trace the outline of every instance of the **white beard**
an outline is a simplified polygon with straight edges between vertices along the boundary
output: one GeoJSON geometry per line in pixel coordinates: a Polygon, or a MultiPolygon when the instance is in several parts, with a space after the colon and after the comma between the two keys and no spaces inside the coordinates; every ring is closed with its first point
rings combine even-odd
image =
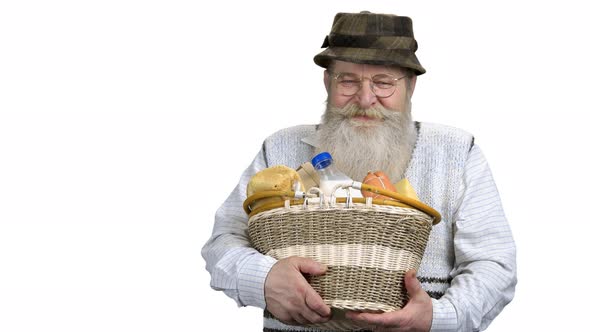
{"type": "Polygon", "coordinates": [[[393,184],[402,179],[410,161],[417,137],[417,133],[411,117],[411,104],[408,100],[405,110],[399,110],[387,109],[380,105],[373,108],[364,110],[354,103],[349,104],[343,108],[336,108],[328,105],[324,114],[318,131],[319,145],[316,149],[316,153],[327,151],[332,155],[336,166],[355,181],[362,181],[368,172],[381,170],[388,175],[393,184]],[[356,115],[366,115],[383,120],[366,122],[352,119],[356,115]]]}

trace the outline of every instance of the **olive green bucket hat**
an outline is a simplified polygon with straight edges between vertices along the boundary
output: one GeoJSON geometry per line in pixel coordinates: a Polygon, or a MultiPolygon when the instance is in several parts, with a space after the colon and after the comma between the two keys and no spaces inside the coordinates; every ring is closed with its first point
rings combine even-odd
{"type": "Polygon", "coordinates": [[[394,65],[410,69],[418,75],[426,72],[419,62],[415,54],[418,47],[417,42],[414,38],[411,18],[389,14],[377,14],[364,11],[360,13],[338,13],[335,17],[330,34],[325,38],[322,48],[328,48],[314,57],[314,62],[321,67],[327,68],[332,60],[338,60],[356,63],[382,65],[394,65]]]}

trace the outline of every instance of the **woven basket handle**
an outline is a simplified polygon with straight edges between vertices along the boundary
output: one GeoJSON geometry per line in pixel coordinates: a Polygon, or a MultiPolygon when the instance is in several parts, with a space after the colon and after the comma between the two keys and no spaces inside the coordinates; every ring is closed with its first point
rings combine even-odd
{"type": "Polygon", "coordinates": [[[378,195],[383,195],[389,197],[414,208],[419,210],[433,217],[433,224],[437,224],[441,219],[440,213],[431,207],[427,205],[422,202],[398,193],[388,190],[363,183],[361,187],[362,191],[368,191],[378,195]]]}
{"type": "MultiPolygon", "coordinates": [[[[371,192],[375,194],[389,197],[391,199],[373,199],[373,203],[384,205],[401,205],[394,203],[398,202],[405,206],[414,208],[427,214],[433,218],[433,225],[438,223],[441,219],[440,213],[431,207],[419,201],[392,191],[365,184],[361,184],[361,190],[371,192]]],[[[252,215],[259,211],[252,211],[251,206],[254,201],[264,198],[273,197],[286,197],[293,200],[296,205],[298,202],[294,191],[265,191],[263,192],[259,192],[247,197],[243,204],[243,209],[247,214],[252,215]]],[[[283,204],[277,203],[270,203],[266,206],[255,210],[266,210],[283,206],[283,204]]],[[[364,203],[366,202],[366,198],[354,198],[353,201],[364,203]]],[[[302,204],[304,200],[300,200],[302,204]]]]}

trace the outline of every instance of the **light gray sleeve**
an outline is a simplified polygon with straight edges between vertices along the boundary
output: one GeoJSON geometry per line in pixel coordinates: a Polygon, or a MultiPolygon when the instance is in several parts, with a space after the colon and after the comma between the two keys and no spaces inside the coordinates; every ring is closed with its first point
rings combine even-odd
{"type": "Polygon", "coordinates": [[[211,287],[216,290],[220,290],[236,301],[239,306],[248,306],[265,307],[264,290],[264,282],[269,271],[276,261],[275,259],[260,253],[251,247],[247,234],[247,215],[241,206],[246,197],[247,184],[252,175],[267,167],[263,149],[261,149],[251,164],[243,173],[238,184],[227,199],[217,211],[212,235],[202,249],[202,255],[206,262],[206,267],[211,275],[211,287]]]}
{"type": "Polygon", "coordinates": [[[462,196],[458,197],[460,204],[454,219],[455,266],[451,273],[452,279],[451,286],[439,300],[433,300],[433,320],[432,331],[475,331],[484,330],[500,312],[513,298],[517,280],[516,273],[516,249],[512,234],[504,213],[499,195],[488,164],[479,147],[475,145],[470,153],[463,179],[462,196]]]}

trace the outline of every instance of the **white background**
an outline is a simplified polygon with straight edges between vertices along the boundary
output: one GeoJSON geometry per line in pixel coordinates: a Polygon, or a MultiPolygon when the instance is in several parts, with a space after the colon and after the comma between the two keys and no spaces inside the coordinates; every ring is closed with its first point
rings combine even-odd
{"type": "Polygon", "coordinates": [[[418,56],[428,73],[420,77],[413,101],[415,120],[446,123],[473,132],[491,164],[518,247],[519,282],[515,299],[494,322],[488,331],[545,330],[579,330],[586,314],[588,231],[587,195],[588,182],[588,84],[590,51],[586,48],[590,26],[582,1],[330,1],[299,2],[263,1],[170,1],[39,1],[6,1],[0,3],[0,331],[202,331],[205,324],[220,330],[261,331],[261,310],[237,307],[231,299],[211,289],[200,250],[211,232],[214,212],[227,196],[267,135],[286,126],[319,121],[325,97],[321,69],[312,62],[330,28],[335,12],[366,10],[412,16],[419,45],[418,56]]]}

